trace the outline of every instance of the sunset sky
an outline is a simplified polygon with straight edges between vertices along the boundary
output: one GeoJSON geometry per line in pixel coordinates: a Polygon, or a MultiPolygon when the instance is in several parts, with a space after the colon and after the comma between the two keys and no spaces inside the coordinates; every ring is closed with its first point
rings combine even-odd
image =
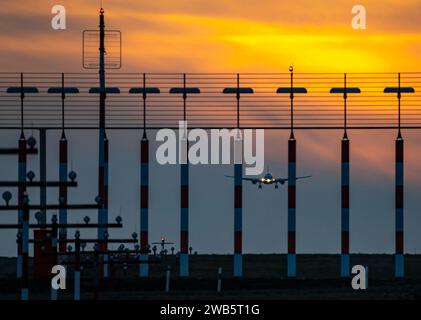
{"type": "MultiPolygon", "coordinates": [[[[285,72],[290,64],[294,64],[297,71],[305,72],[412,71],[420,69],[421,41],[421,1],[368,0],[361,2],[349,0],[302,0],[288,1],[266,0],[216,0],[212,1],[196,0],[166,0],[144,1],[105,0],[106,24],[109,29],[119,29],[123,32],[124,67],[122,71],[133,70],[143,71],[220,72],[285,72]],[[354,30],[351,25],[352,7],[360,3],[366,7],[367,21],[367,30],[354,30]]],[[[97,29],[99,1],[89,0],[41,0],[34,2],[22,0],[3,0],[0,9],[0,39],[2,46],[0,57],[3,70],[17,71],[23,70],[44,71],[46,67],[51,71],[75,71],[81,69],[81,36],[83,29],[97,29]],[[51,28],[51,9],[56,4],[64,5],[67,11],[67,31],[57,31],[51,28]]]]}
{"type": "MultiPolygon", "coordinates": [[[[296,72],[398,72],[421,71],[421,0],[367,0],[360,2],[349,0],[297,0],[291,1],[269,0],[152,0],[104,0],[107,29],[120,29],[123,36],[123,72],[286,72],[292,63],[296,72]],[[357,4],[365,5],[367,12],[367,30],[353,30],[351,8],[357,4]]],[[[99,1],[89,0],[2,0],[0,7],[0,72],[82,72],[82,30],[98,28],[99,1]],[[58,31],[51,28],[51,8],[56,4],[64,5],[67,11],[67,31],[58,31]]],[[[374,132],[352,131],[351,135],[351,251],[356,252],[392,252],[394,244],[394,148],[395,131],[374,132]]],[[[297,239],[298,252],[340,252],[340,132],[301,131],[297,133],[298,149],[298,174],[313,174],[311,182],[300,182],[298,195],[297,228],[301,230],[297,239]]],[[[224,180],[223,174],[232,174],[231,167],[192,168],[191,238],[193,247],[202,252],[232,252],[232,184],[224,180]],[[215,238],[215,229],[221,233],[215,238]]],[[[245,185],[245,196],[244,225],[244,252],[286,252],[286,188],[256,192],[255,186],[245,185]]],[[[138,226],[138,175],[126,171],[138,169],[138,132],[113,132],[109,134],[113,162],[110,166],[111,185],[128,188],[110,187],[110,218],[120,213],[131,228],[120,235],[135,231],[138,226]],[[125,154],[119,160],[116,154],[125,154]]],[[[154,177],[151,186],[151,241],[157,240],[162,233],[177,243],[179,223],[178,197],[179,177],[178,167],[159,167],[155,162],[150,169],[154,177]]],[[[419,131],[403,131],[407,147],[405,157],[406,200],[405,237],[408,252],[421,252],[419,229],[421,222],[421,176],[421,140],[419,131]]],[[[98,146],[96,133],[68,133],[73,166],[80,176],[81,192],[73,195],[74,201],[87,202],[95,198],[97,155],[93,150],[98,146]]],[[[272,132],[266,134],[266,161],[275,175],[286,176],[287,132],[272,132]]],[[[50,134],[49,176],[56,179],[58,173],[57,154],[58,134],[50,134]]],[[[14,231],[0,238],[7,241],[0,248],[0,255],[15,253],[14,231]]],[[[0,160],[5,169],[3,179],[14,179],[17,175],[15,162],[0,160]]],[[[2,133],[1,145],[16,146],[17,132],[2,133]]],[[[54,193],[48,196],[52,203],[57,199],[54,193]]]]}

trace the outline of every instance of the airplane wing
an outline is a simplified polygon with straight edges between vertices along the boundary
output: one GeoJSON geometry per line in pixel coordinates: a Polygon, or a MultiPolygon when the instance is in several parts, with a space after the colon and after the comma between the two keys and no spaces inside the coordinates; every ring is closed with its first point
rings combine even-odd
{"type": "MultiPolygon", "coordinates": [[[[275,178],[275,183],[284,183],[288,181],[288,178],[277,178],[276,180],[275,178]]],[[[300,176],[295,178],[297,179],[295,180],[303,179],[311,177],[312,176],[300,176]]]]}
{"type": "MultiPolygon", "coordinates": [[[[259,182],[260,180],[261,179],[252,178],[248,178],[242,177],[242,180],[254,182],[259,182]]],[[[225,175],[225,177],[232,178],[236,178],[233,176],[225,175]]]]}
{"type": "Polygon", "coordinates": [[[300,176],[295,178],[297,179],[295,180],[302,179],[309,178],[312,176],[300,176]]]}

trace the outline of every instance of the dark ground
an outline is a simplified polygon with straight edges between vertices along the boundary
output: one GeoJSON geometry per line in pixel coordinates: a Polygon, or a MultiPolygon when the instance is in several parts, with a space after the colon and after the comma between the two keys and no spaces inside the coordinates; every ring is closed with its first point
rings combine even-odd
{"type": "MultiPolygon", "coordinates": [[[[224,255],[191,255],[190,260],[190,278],[178,278],[178,269],[175,256],[169,255],[164,258],[161,264],[151,265],[151,277],[147,279],[139,279],[136,274],[137,266],[130,264],[126,273],[121,266],[116,270],[112,281],[102,284],[99,295],[101,299],[421,299],[421,255],[406,255],[406,278],[398,280],[393,277],[394,260],[392,255],[352,255],[351,265],[361,264],[369,267],[369,289],[356,291],[351,288],[351,280],[339,279],[339,255],[297,255],[297,279],[292,280],[286,279],[286,255],[244,255],[244,278],[235,280],[232,276],[232,256],[224,255]],[[171,268],[171,293],[165,293],[165,272],[168,264],[171,268]],[[216,293],[216,280],[218,267],[223,267],[222,293],[216,293]]],[[[15,278],[15,259],[7,258],[0,258],[0,299],[18,299],[19,283],[15,278]]],[[[49,299],[50,279],[30,279],[30,299],[49,299]]],[[[82,273],[82,300],[93,299],[95,290],[94,269],[88,268],[82,273]]],[[[60,299],[72,299],[73,282],[71,278],[73,271],[69,269],[66,289],[60,293],[60,299]]]]}

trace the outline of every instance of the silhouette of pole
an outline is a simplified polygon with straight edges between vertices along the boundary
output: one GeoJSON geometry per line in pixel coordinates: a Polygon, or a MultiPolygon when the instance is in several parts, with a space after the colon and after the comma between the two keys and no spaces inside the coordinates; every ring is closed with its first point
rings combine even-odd
{"type": "MultiPolygon", "coordinates": [[[[27,163],[26,146],[26,140],[22,129],[21,134],[19,141],[18,170],[18,182],[25,182],[26,180],[27,163]]],[[[23,215],[23,211],[22,207],[23,207],[24,196],[26,191],[26,187],[24,184],[20,184],[18,188],[18,204],[20,209],[18,211],[18,224],[22,224],[23,215]]],[[[21,278],[22,274],[22,241],[18,241],[18,246],[17,251],[18,249],[17,262],[17,278],[21,278]]],[[[18,233],[21,239],[22,233],[22,228],[18,228],[18,233]]]]}
{"type": "Polygon", "coordinates": [[[22,235],[21,239],[22,243],[22,266],[21,289],[21,300],[28,300],[29,298],[28,280],[29,276],[29,209],[28,205],[29,203],[29,199],[25,191],[25,193],[23,196],[22,222],[22,235]]]}
{"type": "Polygon", "coordinates": [[[180,148],[180,224],[180,255],[179,259],[180,267],[180,276],[189,276],[189,254],[188,250],[189,246],[189,175],[188,152],[189,147],[188,140],[187,123],[186,102],[188,94],[200,94],[200,88],[190,87],[186,87],[186,74],[183,74],[183,88],[170,88],[170,94],[182,94],[183,102],[183,120],[180,126],[179,138],[180,148]]]}
{"type": "MultiPolygon", "coordinates": [[[[146,102],[148,94],[159,94],[160,92],[159,88],[153,87],[146,87],[146,74],[143,74],[143,86],[129,89],[129,94],[142,94],[143,104],[143,135],[140,144],[140,236],[139,241],[141,252],[140,257],[141,261],[148,261],[149,256],[147,252],[148,251],[149,237],[148,233],[149,223],[148,219],[149,212],[148,207],[149,209],[149,141],[147,137],[146,126],[146,102]]],[[[149,263],[139,263],[139,277],[147,277],[149,274],[149,263]]]]}
{"type": "Polygon", "coordinates": [[[395,143],[395,173],[395,222],[395,277],[400,278],[404,277],[404,140],[401,134],[401,103],[400,80],[400,72],[398,75],[398,91],[397,95],[398,101],[398,134],[395,143]]]}
{"type": "Polygon", "coordinates": [[[242,195],[243,191],[242,184],[242,178],[243,164],[242,153],[243,143],[240,131],[240,77],[237,73],[237,90],[236,94],[237,106],[237,130],[234,142],[234,180],[235,185],[234,188],[234,277],[241,277],[243,274],[242,240],[242,195]]]}
{"type": "MultiPolygon", "coordinates": [[[[65,134],[64,125],[64,102],[65,98],[64,79],[64,72],[62,75],[62,91],[61,95],[62,105],[62,130],[61,137],[59,143],[59,182],[67,182],[68,162],[68,142],[65,134]]],[[[62,253],[66,252],[66,249],[67,229],[62,227],[59,231],[59,252],[62,253]]],[[[66,206],[67,204],[67,199],[68,195],[67,186],[61,184],[59,188],[59,194],[60,202],[66,206]]],[[[59,224],[67,224],[67,209],[62,207],[59,211],[59,224]]]]}
{"type": "MultiPolygon", "coordinates": [[[[101,7],[100,14],[100,37],[99,60],[99,93],[100,97],[99,120],[99,171],[98,184],[99,196],[103,205],[98,211],[98,224],[106,224],[108,221],[108,141],[105,129],[105,101],[106,97],[105,78],[105,52],[104,37],[105,39],[104,11],[101,7]]],[[[101,264],[99,269],[100,271],[100,277],[108,277],[108,264],[101,264]]],[[[98,229],[98,239],[104,240],[107,229],[108,228],[100,227],[98,229]]],[[[102,241],[99,245],[99,249],[102,253],[107,250],[107,243],[102,241]]]]}
{"type": "MultiPolygon", "coordinates": [[[[27,142],[24,133],[24,117],[23,104],[24,98],[23,77],[23,73],[21,73],[21,90],[20,94],[21,106],[21,131],[20,138],[18,144],[19,153],[18,154],[18,182],[26,182],[27,166],[27,152],[26,154],[27,142]]],[[[26,186],[22,185],[19,185],[18,190],[18,203],[20,208],[21,208],[18,212],[18,224],[22,223],[23,217],[23,212],[22,208],[24,203],[24,198],[26,190],[26,186]]],[[[22,248],[23,242],[18,240],[17,272],[17,278],[21,278],[22,274],[22,248]]],[[[18,228],[18,233],[22,241],[22,229],[22,228],[18,228]]]]}
{"type": "Polygon", "coordinates": [[[288,277],[296,277],[296,178],[296,141],[293,135],[291,135],[288,141],[288,245],[287,268],[287,273],[288,277]]]}
{"type": "Polygon", "coordinates": [[[350,168],[349,160],[350,148],[350,142],[347,135],[347,97],[346,86],[347,88],[346,79],[346,74],[344,74],[344,96],[343,94],[344,102],[344,134],[341,143],[341,273],[340,271],[341,277],[350,277],[350,267],[349,244],[350,241],[349,236],[349,196],[350,190],[349,186],[350,168]]]}
{"type": "Polygon", "coordinates": [[[80,291],[81,271],[81,257],[80,253],[81,247],[80,234],[77,230],[75,236],[75,250],[74,277],[74,300],[80,300],[80,291]]]}
{"type": "Polygon", "coordinates": [[[293,127],[293,101],[294,97],[293,92],[293,70],[292,65],[289,70],[290,72],[291,94],[290,92],[291,110],[291,131],[290,136],[288,142],[288,244],[287,267],[287,277],[296,277],[296,141],[294,136],[293,127]]]}
{"type": "Polygon", "coordinates": [[[350,277],[350,252],[349,254],[350,241],[349,231],[350,211],[350,141],[347,134],[347,99],[349,93],[361,93],[360,89],[356,87],[347,87],[347,75],[345,72],[344,77],[344,86],[337,88],[331,88],[330,93],[339,94],[337,93],[343,94],[344,114],[344,126],[343,124],[344,131],[341,143],[341,254],[340,277],[350,277]]]}
{"type": "MultiPolygon", "coordinates": [[[[143,135],[141,141],[141,153],[140,157],[141,161],[141,179],[140,183],[141,201],[140,224],[140,237],[141,259],[147,261],[149,256],[147,252],[148,248],[149,239],[148,234],[148,217],[149,213],[148,209],[149,199],[149,141],[147,137],[146,128],[146,101],[147,97],[146,86],[146,77],[144,73],[143,78],[143,135]]],[[[149,263],[141,263],[139,266],[139,275],[142,277],[147,277],[149,274],[149,263]]]]}
{"type": "MultiPolygon", "coordinates": [[[[23,209],[25,199],[26,185],[25,186],[27,171],[27,155],[32,148],[33,151],[36,141],[32,136],[27,141],[24,134],[24,103],[25,93],[39,93],[38,88],[34,87],[23,87],[23,73],[20,73],[20,87],[11,87],[7,88],[7,93],[15,94],[20,93],[20,117],[21,125],[20,127],[21,131],[19,140],[17,153],[18,155],[18,182],[20,183],[18,186],[18,223],[20,226],[23,222],[25,213],[23,209]],[[27,143],[30,147],[30,149],[27,148],[27,143]]],[[[24,259],[24,246],[29,244],[24,242],[23,228],[19,227],[17,235],[17,278],[22,278],[24,259]]],[[[11,150],[13,152],[5,154],[15,154],[15,150],[11,150]]],[[[29,240],[27,236],[25,240],[29,240]]]]}
{"type": "Polygon", "coordinates": [[[243,154],[243,141],[240,129],[240,100],[241,94],[253,94],[253,88],[240,87],[240,77],[237,73],[237,86],[230,88],[224,88],[223,93],[226,94],[235,94],[236,96],[237,111],[236,116],[236,131],[234,139],[234,250],[233,273],[234,277],[241,277],[243,274],[242,239],[242,210],[243,206],[242,201],[242,196],[243,190],[242,190],[243,154]]]}
{"type": "MultiPolygon", "coordinates": [[[[180,211],[180,247],[180,276],[188,276],[189,272],[189,258],[188,254],[189,240],[189,175],[188,152],[189,145],[187,135],[187,127],[184,128],[180,143],[181,145],[181,151],[182,155],[180,169],[181,182],[180,191],[180,202],[181,206],[180,211]]],[[[187,95],[184,90],[183,97],[183,115],[184,127],[186,124],[186,103],[187,95]]],[[[186,75],[183,73],[183,88],[186,89],[186,75]]]]}
{"type": "MultiPolygon", "coordinates": [[[[58,243],[57,239],[58,235],[57,216],[53,215],[52,219],[51,236],[52,256],[53,261],[53,265],[56,265],[58,262],[57,247],[58,243]]],[[[54,289],[51,285],[50,298],[52,300],[57,300],[58,293],[56,289],[54,289]]]]}
{"type": "Polygon", "coordinates": [[[398,87],[387,87],[384,89],[384,93],[396,93],[398,101],[398,134],[395,143],[395,278],[404,278],[404,140],[401,133],[401,93],[414,93],[415,91],[413,87],[401,87],[401,76],[398,72],[398,87]]]}
{"type": "Polygon", "coordinates": [[[398,136],[395,142],[395,165],[396,169],[395,184],[395,249],[395,277],[399,278],[404,277],[404,206],[404,177],[403,173],[404,169],[404,140],[400,134],[399,130],[398,136]]]}
{"type": "Polygon", "coordinates": [[[290,136],[288,142],[288,244],[287,267],[287,273],[288,277],[296,277],[296,142],[294,134],[294,100],[295,94],[307,94],[307,89],[303,87],[294,87],[293,68],[291,65],[289,69],[290,73],[290,87],[281,87],[277,89],[277,94],[289,94],[290,100],[290,136]]]}

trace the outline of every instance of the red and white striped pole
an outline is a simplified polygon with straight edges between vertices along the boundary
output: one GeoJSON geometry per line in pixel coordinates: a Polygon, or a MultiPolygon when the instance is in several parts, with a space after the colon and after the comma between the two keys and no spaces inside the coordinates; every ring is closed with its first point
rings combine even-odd
{"type": "MultiPolygon", "coordinates": [[[[23,77],[23,73],[21,73],[21,90],[20,94],[21,106],[21,131],[20,138],[18,144],[18,182],[26,182],[27,166],[27,142],[24,133],[24,123],[23,104],[24,98],[23,77]]],[[[22,266],[23,262],[22,251],[22,228],[18,228],[18,244],[17,253],[18,251],[17,260],[17,278],[22,278],[22,266]]],[[[26,190],[26,186],[20,184],[18,188],[18,204],[21,209],[24,204],[24,199],[26,190]]],[[[18,224],[23,223],[23,208],[18,211],[18,224]]]]}
{"type": "Polygon", "coordinates": [[[396,169],[395,184],[395,250],[395,277],[400,278],[404,277],[404,141],[399,130],[398,136],[395,142],[395,165],[396,169]]]}
{"type": "MultiPolygon", "coordinates": [[[[105,34],[104,11],[101,7],[100,14],[100,37],[99,60],[99,92],[100,96],[99,117],[99,166],[98,185],[99,195],[102,207],[98,211],[98,224],[107,224],[108,220],[108,141],[105,129],[105,102],[106,98],[105,75],[105,34]]],[[[100,278],[104,277],[108,277],[108,264],[106,263],[100,265],[100,278]]],[[[104,240],[107,229],[102,227],[98,229],[98,239],[104,240]]],[[[102,253],[107,249],[107,245],[106,241],[102,241],[99,245],[99,249],[102,253]]],[[[106,259],[106,255],[104,255],[104,259],[106,259]]]]}
{"type": "Polygon", "coordinates": [[[397,95],[398,99],[398,135],[395,144],[395,170],[396,174],[395,179],[395,240],[395,277],[400,278],[404,278],[404,140],[401,134],[401,109],[400,72],[398,75],[398,91],[397,95]]]}
{"type": "Polygon", "coordinates": [[[180,121],[179,126],[179,140],[180,152],[179,156],[180,168],[180,259],[179,257],[180,265],[180,276],[188,276],[189,272],[189,250],[188,252],[189,244],[189,175],[188,152],[188,141],[186,105],[187,95],[190,94],[200,94],[200,89],[195,87],[186,87],[186,74],[183,74],[183,88],[170,88],[170,94],[182,94],[183,100],[183,121],[180,121]]]}
{"type": "Polygon", "coordinates": [[[288,244],[287,267],[287,277],[296,277],[296,141],[292,131],[290,137],[288,141],[288,244]]]}
{"type": "Polygon", "coordinates": [[[237,106],[237,124],[236,135],[234,139],[234,271],[233,273],[234,277],[240,277],[243,275],[242,236],[242,219],[243,203],[242,198],[243,189],[242,184],[243,162],[243,141],[240,129],[240,83],[239,74],[237,74],[237,90],[236,94],[237,106]]]}
{"type": "MultiPolygon", "coordinates": [[[[129,94],[142,94],[143,102],[143,135],[140,144],[140,235],[139,242],[141,251],[140,256],[140,261],[148,261],[149,256],[148,252],[149,248],[149,236],[148,232],[149,228],[149,141],[147,137],[146,126],[146,102],[148,94],[159,94],[160,92],[159,88],[153,87],[146,87],[146,75],[144,72],[143,77],[143,87],[136,87],[129,90],[129,94]]],[[[149,263],[140,263],[139,268],[139,277],[147,277],[149,274],[149,263]]]]}
{"type": "Polygon", "coordinates": [[[294,136],[293,125],[293,100],[294,96],[293,91],[293,70],[292,65],[289,70],[290,71],[291,93],[290,91],[291,114],[291,129],[290,136],[288,142],[288,244],[287,267],[287,277],[296,277],[296,141],[294,136]]]}
{"type": "Polygon", "coordinates": [[[243,190],[242,185],[242,177],[243,163],[242,159],[243,151],[243,141],[239,127],[237,127],[236,135],[234,141],[234,271],[233,273],[234,277],[241,277],[243,273],[242,240],[242,194],[243,190]]]}
{"type": "MultiPolygon", "coordinates": [[[[183,120],[180,136],[180,184],[181,182],[180,189],[180,276],[189,276],[189,256],[188,252],[189,242],[189,175],[188,152],[189,145],[188,140],[186,106],[187,93],[184,91],[183,96],[183,120]]],[[[183,85],[185,91],[186,88],[186,76],[184,73],[183,78],[183,85]]]]}
{"type": "Polygon", "coordinates": [[[347,91],[346,74],[344,74],[344,134],[341,143],[341,277],[349,277],[350,275],[349,237],[349,194],[350,190],[349,185],[350,167],[349,163],[350,143],[347,134],[347,91]]]}
{"type": "Polygon", "coordinates": [[[29,281],[29,200],[28,196],[25,191],[23,202],[22,227],[22,266],[21,289],[21,300],[28,300],[29,298],[28,279],[29,281]]]}
{"type": "MultiPolygon", "coordinates": [[[[149,241],[148,230],[148,225],[149,183],[149,141],[146,134],[146,130],[144,130],[143,136],[141,142],[141,153],[140,157],[141,161],[140,168],[141,173],[140,180],[140,197],[141,201],[140,218],[140,248],[141,252],[140,259],[147,262],[149,254],[147,253],[149,241]]],[[[140,277],[147,277],[149,274],[149,267],[148,263],[141,263],[139,267],[139,273],[140,277]]]]}
{"type": "MultiPolygon", "coordinates": [[[[57,220],[57,216],[54,214],[52,218],[51,240],[52,251],[53,257],[53,265],[55,265],[58,263],[57,248],[58,231],[57,220]]],[[[51,300],[57,300],[57,290],[52,287],[51,288],[50,296],[51,300]]]]}
{"type": "Polygon", "coordinates": [[[344,136],[341,142],[341,273],[340,271],[341,277],[350,277],[350,266],[349,243],[349,184],[350,168],[349,161],[350,143],[345,130],[344,136]]]}
{"type": "Polygon", "coordinates": [[[361,90],[357,87],[347,87],[347,75],[345,72],[344,77],[344,86],[342,87],[331,88],[330,93],[337,94],[343,94],[344,110],[344,132],[341,144],[341,256],[340,277],[350,277],[350,234],[349,230],[350,202],[350,142],[347,133],[347,102],[348,94],[352,93],[353,94],[361,93],[361,90]]]}
{"type": "Polygon", "coordinates": [[[74,300],[80,300],[80,291],[81,271],[81,257],[80,253],[81,247],[80,232],[76,230],[75,237],[75,255],[74,286],[74,300]]]}
{"type": "Polygon", "coordinates": [[[404,270],[404,199],[404,140],[401,133],[401,93],[414,93],[415,89],[412,87],[401,87],[401,74],[398,72],[398,87],[387,87],[384,89],[384,93],[396,93],[398,100],[398,134],[395,143],[395,278],[403,278],[405,273],[404,270]]]}
{"type": "MultiPolygon", "coordinates": [[[[67,186],[63,185],[67,180],[68,166],[68,144],[64,128],[64,102],[65,98],[64,77],[64,73],[62,73],[62,90],[61,94],[62,106],[62,129],[61,138],[59,142],[59,180],[62,184],[60,184],[59,191],[59,196],[60,202],[63,206],[67,206],[67,197],[68,195],[67,186]]],[[[65,253],[67,245],[65,241],[67,238],[67,228],[60,228],[59,233],[59,253],[65,253]]],[[[59,208],[59,223],[63,225],[67,223],[67,209],[63,208],[59,208]]]]}
{"type": "MultiPolygon", "coordinates": [[[[26,146],[27,142],[25,138],[23,130],[22,130],[18,145],[19,150],[18,157],[18,182],[26,182],[27,160],[26,146]]],[[[17,278],[22,278],[22,228],[19,228],[18,231],[18,240],[19,238],[17,252],[18,252],[17,259],[17,278]]],[[[26,190],[26,186],[23,184],[19,184],[18,191],[18,204],[21,209],[18,210],[18,224],[21,224],[23,221],[23,213],[24,197],[26,190]]]]}

